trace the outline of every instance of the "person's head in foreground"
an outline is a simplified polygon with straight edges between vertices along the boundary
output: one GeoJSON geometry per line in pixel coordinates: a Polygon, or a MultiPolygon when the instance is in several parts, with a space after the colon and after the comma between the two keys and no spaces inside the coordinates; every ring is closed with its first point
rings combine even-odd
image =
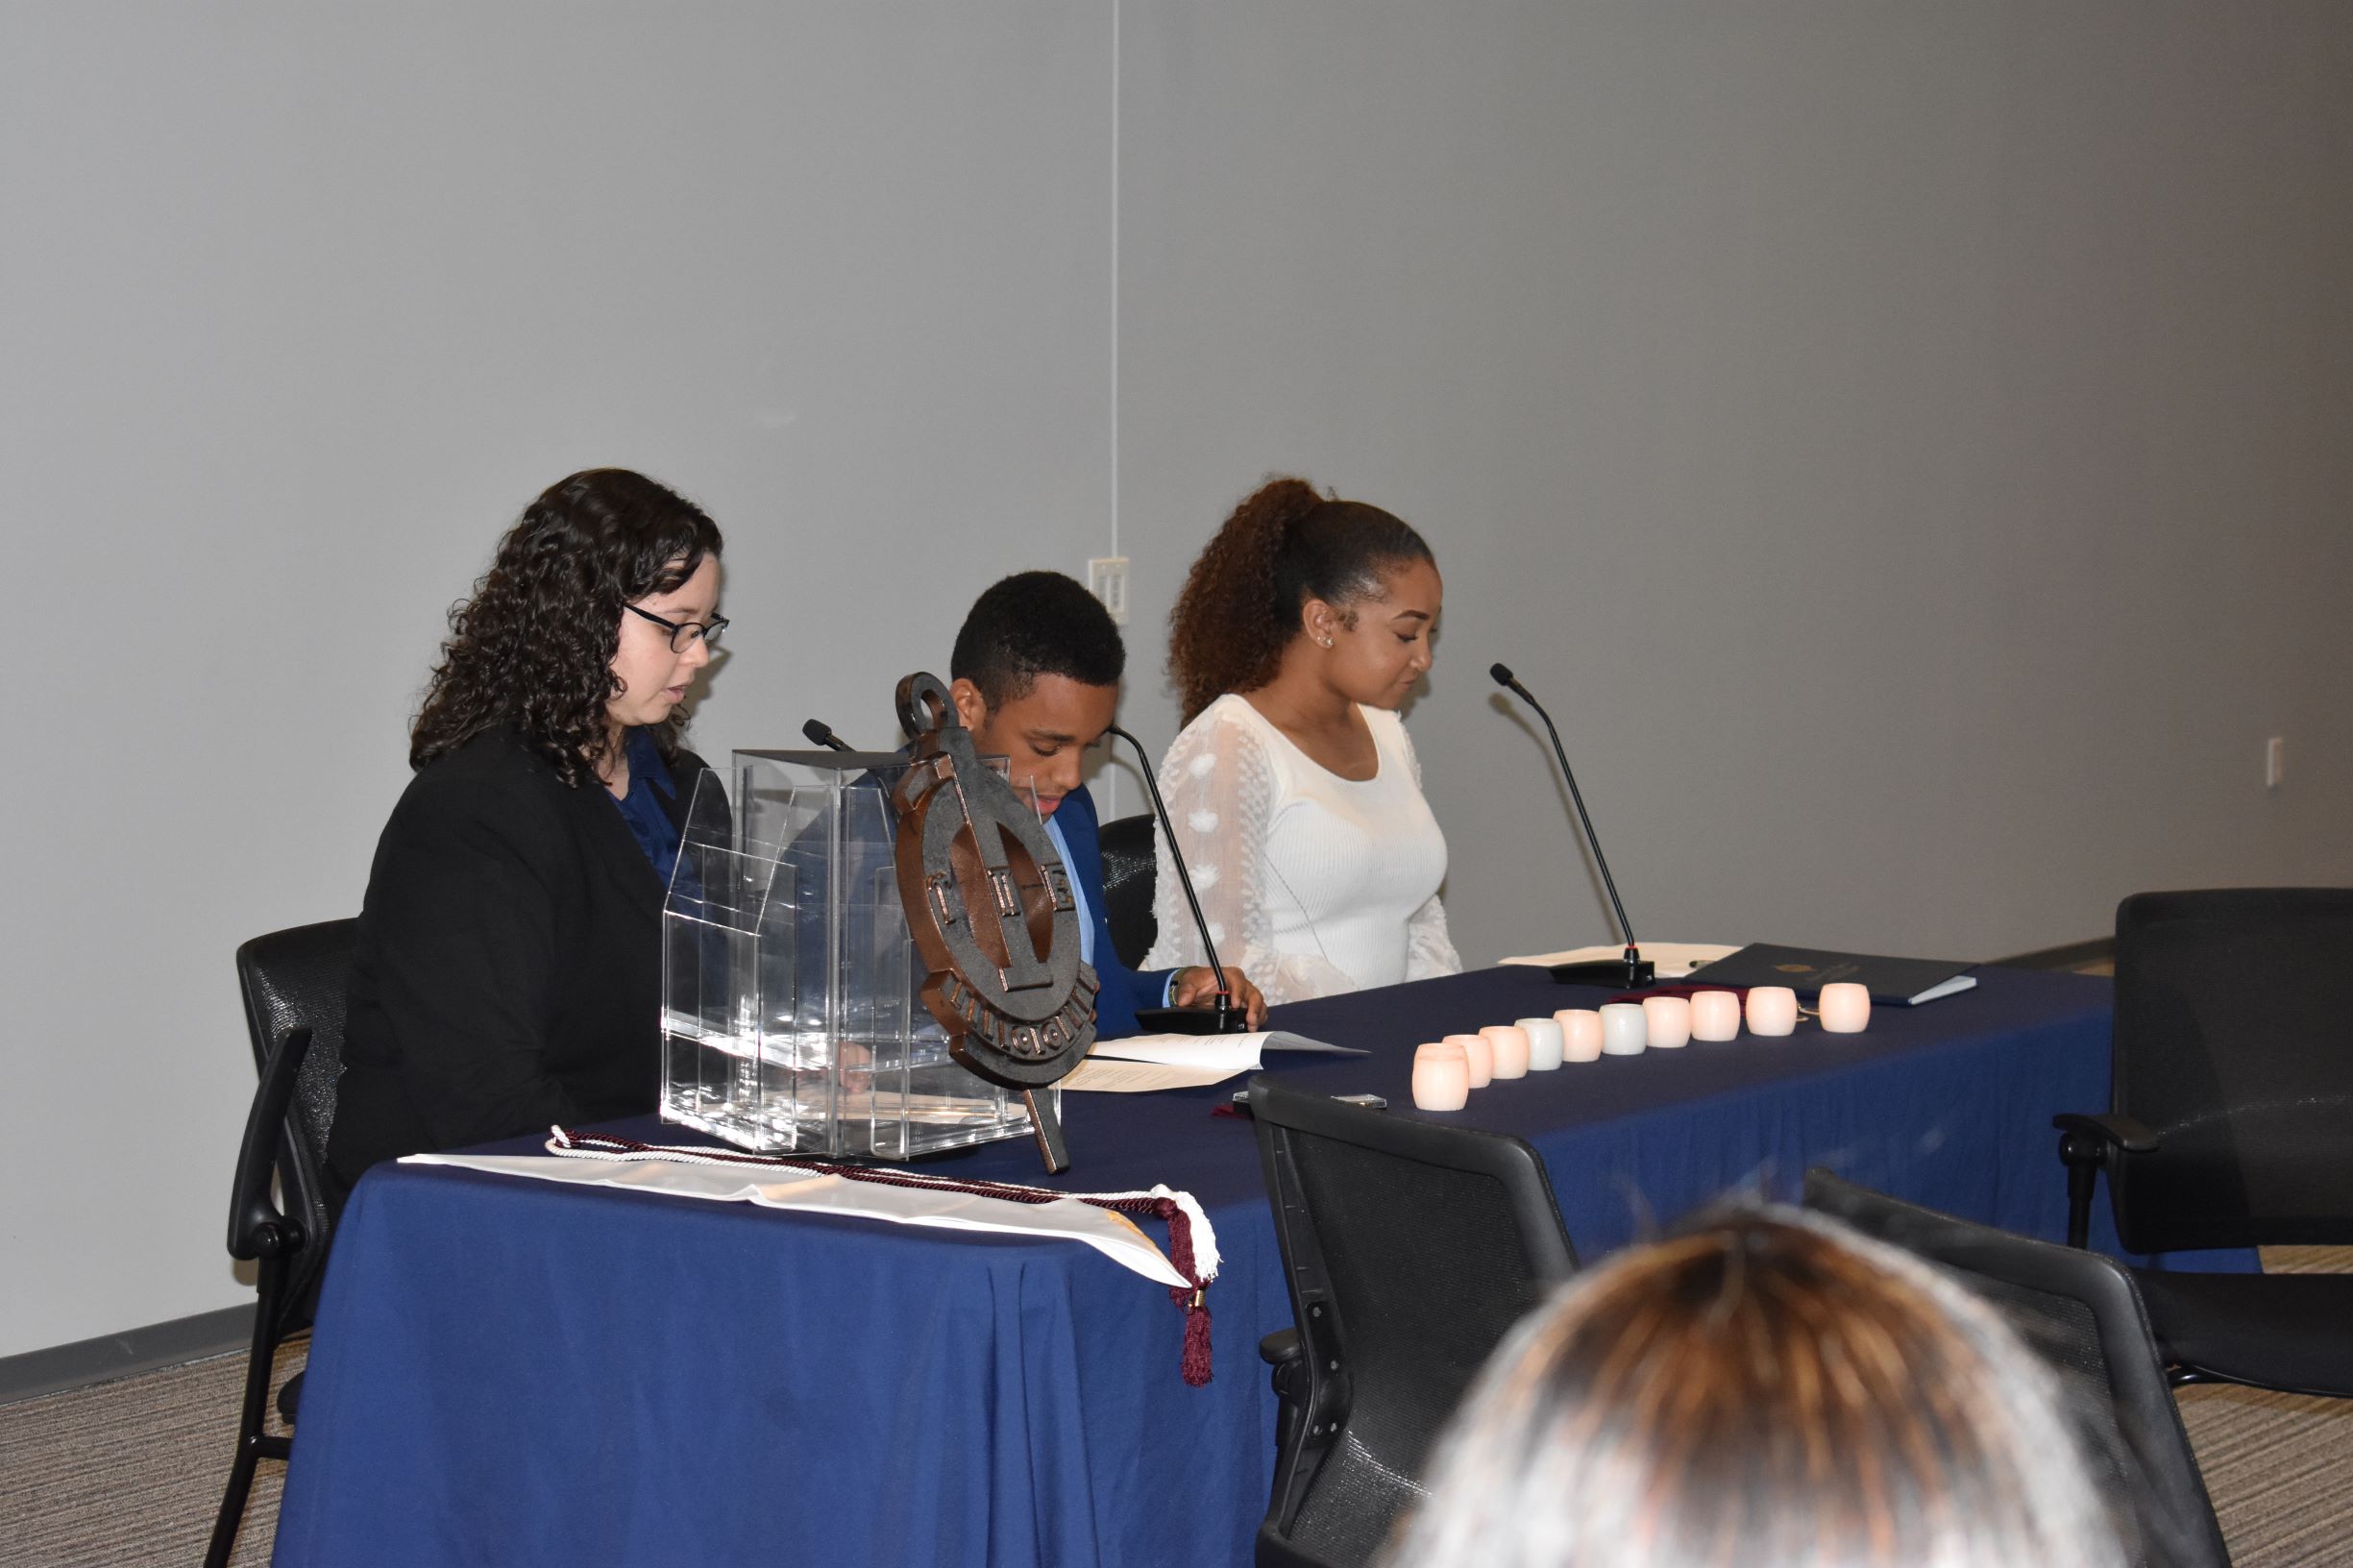
{"type": "Polygon", "coordinates": [[[1482,1376],[1438,1453],[1431,1494],[1392,1552],[1391,1568],[2115,1568],[2124,1560],[2045,1368],[1985,1303],[1913,1259],[1818,1217],[1786,1209],[1719,1211],[1675,1237],[1634,1248],[1582,1276],[1513,1333],[1482,1376]]]}

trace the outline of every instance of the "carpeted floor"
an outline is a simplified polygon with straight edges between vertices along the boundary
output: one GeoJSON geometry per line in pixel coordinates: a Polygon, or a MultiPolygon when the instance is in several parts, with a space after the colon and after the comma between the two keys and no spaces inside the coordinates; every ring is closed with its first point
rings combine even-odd
{"type": "MultiPolygon", "coordinates": [[[[227,1474],[241,1387],[242,1357],[228,1357],[0,1409],[0,1562],[13,1568],[106,1568],[194,1564],[201,1559],[227,1474]]],[[[2333,1402],[2219,1387],[2187,1389],[2181,1397],[2185,1419],[2238,1568],[2353,1568],[2353,1401],[2333,1402]]],[[[267,1563],[283,1466],[262,1464],[233,1559],[240,1568],[267,1563]]],[[[2353,1268],[2353,1249],[2283,1249],[2266,1256],[2274,1270],[2353,1268]]],[[[298,1345],[281,1356],[281,1378],[299,1368],[304,1352],[298,1345]]]]}
{"type": "MultiPolygon", "coordinates": [[[[245,1356],[238,1354],[0,1408],[0,1563],[10,1568],[192,1568],[204,1558],[230,1467],[243,1389],[245,1356]]],[[[262,1568],[269,1560],[284,1465],[264,1461],[259,1467],[232,1563],[236,1568],[262,1568]]],[[[307,1349],[299,1343],[282,1350],[277,1368],[282,1379],[300,1369],[307,1349]]]]}
{"type": "MultiPolygon", "coordinates": [[[[2310,1568],[2353,1563],[2353,1404],[2211,1384],[2184,1389],[2178,1396],[2187,1427],[2236,1568],[2310,1568]]],[[[2263,1254],[2266,1272],[2353,1272],[2353,1248],[2267,1248],[2263,1254]]]]}
{"type": "Polygon", "coordinates": [[[2184,1390],[2179,1402],[2236,1568],[2318,1568],[2353,1564],[2353,1403],[2217,1386],[2184,1390]]]}

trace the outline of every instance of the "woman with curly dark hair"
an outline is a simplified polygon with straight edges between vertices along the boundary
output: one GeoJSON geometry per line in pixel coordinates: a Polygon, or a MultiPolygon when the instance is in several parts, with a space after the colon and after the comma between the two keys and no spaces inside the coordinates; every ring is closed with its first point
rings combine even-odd
{"type": "MultiPolygon", "coordinates": [[[[1460,970],[1437,894],[1446,870],[1446,842],[1421,792],[1418,765],[1397,711],[1429,669],[1443,586],[1429,545],[1405,522],[1374,505],[1322,497],[1302,478],[1276,478],[1243,500],[1194,564],[1171,616],[1169,668],[1188,720],[1160,771],[1172,820],[1220,957],[1254,980],[1270,1005],[1460,970]]],[[[1158,939],[1146,965],[1172,968],[1204,962],[1164,844],[1157,882],[1158,939]]]]}
{"type": "Polygon", "coordinates": [[[506,534],[469,601],[457,606],[411,735],[412,777],[379,842],[358,928],[330,1166],[344,1189],[380,1160],[651,1110],[658,1083],[660,910],[701,761],[677,746],[684,698],[719,633],[720,530],[699,508],[640,474],[611,469],[576,473],[540,495],[506,534]]]}

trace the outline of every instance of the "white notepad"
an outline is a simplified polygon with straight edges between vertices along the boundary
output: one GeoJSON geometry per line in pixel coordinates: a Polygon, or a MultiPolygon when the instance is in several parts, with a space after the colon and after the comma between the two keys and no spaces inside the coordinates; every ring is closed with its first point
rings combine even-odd
{"type": "Polygon", "coordinates": [[[1262,1031],[1243,1034],[1211,1035],[1157,1034],[1098,1041],[1084,1063],[1059,1083],[1062,1089],[1080,1091],[1140,1092],[1211,1084],[1263,1067],[1267,1052],[1359,1056],[1368,1054],[1362,1050],[1334,1045],[1282,1031],[1262,1031]]]}

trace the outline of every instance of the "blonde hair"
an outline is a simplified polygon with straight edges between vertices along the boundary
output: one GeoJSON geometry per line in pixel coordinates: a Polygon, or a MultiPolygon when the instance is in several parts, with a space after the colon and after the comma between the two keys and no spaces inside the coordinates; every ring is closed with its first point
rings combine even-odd
{"type": "Polygon", "coordinates": [[[1390,1568],[2120,1568],[2124,1558],[2047,1370],[1986,1304],[1913,1259],[1809,1213],[1757,1208],[1718,1213],[1676,1237],[1635,1248],[1582,1276],[1507,1338],[1477,1384],[1437,1456],[1431,1494],[1389,1557],[1390,1568]]]}

